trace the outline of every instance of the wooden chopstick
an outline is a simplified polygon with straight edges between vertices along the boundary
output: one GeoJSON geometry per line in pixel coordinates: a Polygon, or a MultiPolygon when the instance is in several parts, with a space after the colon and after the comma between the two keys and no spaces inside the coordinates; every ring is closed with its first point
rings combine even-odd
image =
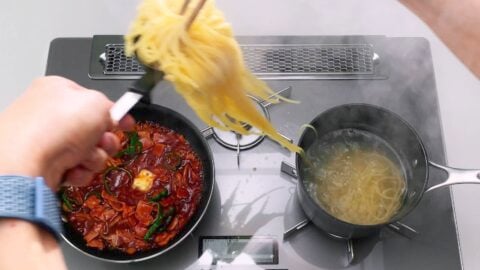
{"type": "Polygon", "coordinates": [[[180,15],[184,15],[187,8],[191,0],[185,0],[183,5],[180,11],[180,15]]]}
{"type": "MultiPolygon", "coordinates": [[[[199,2],[190,16],[188,20],[186,26],[187,31],[197,16],[204,5],[206,1],[207,0],[200,0],[199,2]]],[[[189,2],[190,0],[186,0],[184,4],[184,7],[187,1],[189,2]]],[[[183,6],[182,9],[183,11],[183,6]]],[[[186,10],[186,7],[185,8],[186,10]]]]}

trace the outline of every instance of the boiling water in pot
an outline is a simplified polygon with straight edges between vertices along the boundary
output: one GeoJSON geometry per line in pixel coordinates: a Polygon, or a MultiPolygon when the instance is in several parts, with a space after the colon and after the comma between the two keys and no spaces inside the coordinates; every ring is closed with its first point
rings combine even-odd
{"type": "Polygon", "coordinates": [[[309,193],[324,210],[336,218],[349,223],[363,225],[372,225],[388,222],[401,208],[406,188],[405,174],[400,161],[394,150],[381,138],[368,132],[355,129],[341,129],[327,134],[317,139],[306,149],[305,184],[309,193]]]}

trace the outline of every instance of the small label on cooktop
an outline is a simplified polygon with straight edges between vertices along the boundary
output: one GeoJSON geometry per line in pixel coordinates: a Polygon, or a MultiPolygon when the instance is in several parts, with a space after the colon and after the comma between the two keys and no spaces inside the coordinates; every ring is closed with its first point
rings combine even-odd
{"type": "Polygon", "coordinates": [[[267,264],[278,264],[278,241],[272,237],[265,236],[204,236],[206,237],[200,237],[199,255],[201,263],[203,260],[205,264],[216,264],[219,262],[230,263],[234,262],[236,265],[267,264]]]}

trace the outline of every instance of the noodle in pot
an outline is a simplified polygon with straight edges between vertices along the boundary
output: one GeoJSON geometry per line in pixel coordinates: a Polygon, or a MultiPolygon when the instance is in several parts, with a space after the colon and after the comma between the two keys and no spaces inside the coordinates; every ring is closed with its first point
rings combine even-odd
{"type": "Polygon", "coordinates": [[[310,181],[308,188],[310,193],[324,210],[336,218],[349,223],[361,225],[373,225],[388,222],[401,208],[406,187],[404,175],[394,161],[382,151],[373,147],[367,147],[356,142],[350,142],[344,143],[337,142],[331,145],[315,145],[307,150],[308,170],[310,181]],[[323,153],[319,154],[319,149],[323,149],[323,153]]]}

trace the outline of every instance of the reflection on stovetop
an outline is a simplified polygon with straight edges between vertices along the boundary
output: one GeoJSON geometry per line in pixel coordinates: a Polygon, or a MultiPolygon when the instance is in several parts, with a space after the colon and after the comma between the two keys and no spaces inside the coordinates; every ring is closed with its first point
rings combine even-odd
{"type": "MultiPolygon", "coordinates": [[[[354,247],[354,261],[350,261],[349,254],[348,240],[336,239],[317,228],[313,224],[309,223],[305,227],[284,239],[290,246],[294,252],[312,265],[316,265],[326,269],[334,269],[347,267],[362,261],[371,251],[376,243],[379,239],[378,235],[363,239],[355,240],[354,247]]],[[[285,212],[284,225],[285,228],[290,228],[307,218],[303,211],[297,197],[295,192],[289,201],[285,212]]]]}
{"type": "MultiPolygon", "coordinates": [[[[287,241],[290,246],[296,254],[313,265],[321,266],[326,269],[346,268],[363,262],[370,254],[374,249],[376,245],[381,245],[381,242],[390,237],[407,237],[393,230],[390,230],[386,227],[378,233],[368,237],[348,240],[334,237],[319,229],[312,223],[308,221],[307,217],[303,211],[297,197],[296,191],[290,198],[285,211],[284,224],[284,228],[294,228],[302,223],[302,227],[288,235],[284,235],[283,241],[287,241]]],[[[376,264],[377,269],[382,269],[384,268],[376,264]]],[[[414,241],[414,237],[408,240],[414,241]]]]}

